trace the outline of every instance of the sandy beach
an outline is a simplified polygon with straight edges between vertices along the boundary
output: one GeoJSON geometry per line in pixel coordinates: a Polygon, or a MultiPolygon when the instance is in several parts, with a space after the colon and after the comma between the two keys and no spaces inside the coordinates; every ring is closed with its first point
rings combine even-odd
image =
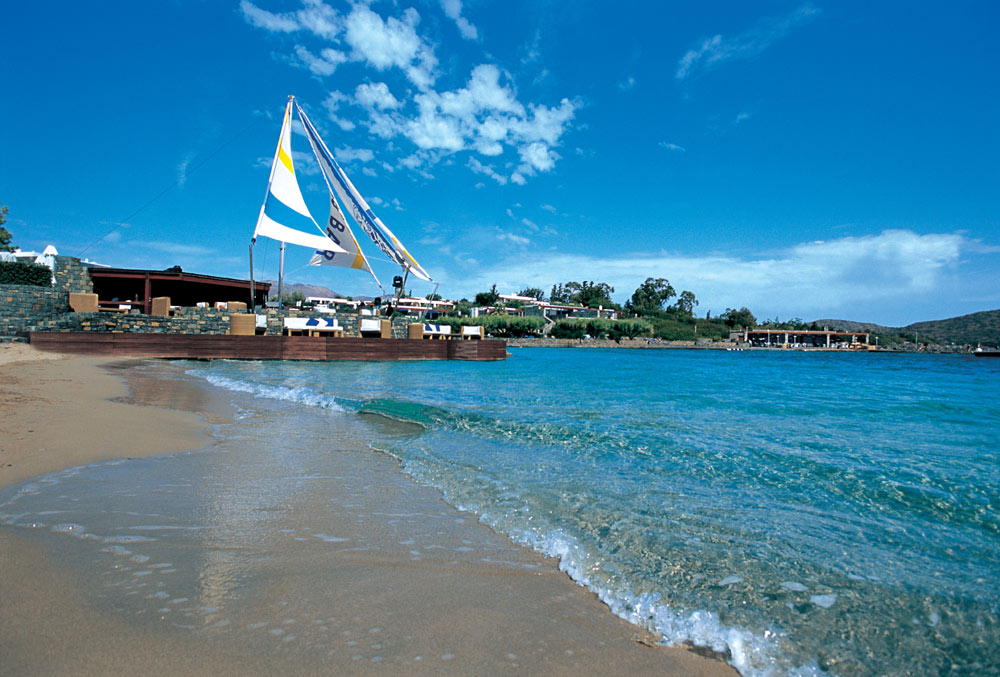
{"type": "MultiPolygon", "coordinates": [[[[44,541],[7,526],[0,530],[0,674],[148,674],[323,673],[490,674],[515,670],[561,674],[645,673],[711,675],[736,674],[720,660],[686,649],[657,646],[655,637],[615,617],[601,602],[558,570],[555,562],[518,547],[443,503],[432,491],[402,478],[392,459],[367,453],[365,482],[369,499],[390,510],[417,501],[463,524],[464,534],[509,550],[509,559],[527,566],[518,570],[469,560],[416,564],[395,552],[386,534],[384,550],[363,557],[323,553],[324,586],[335,588],[336,610],[352,609],[353,621],[376,627],[384,638],[397,638],[408,653],[380,665],[354,662],[332,648],[325,659],[272,650],[238,635],[135,623],[96,604],[88,591],[95,584],[69,562],[55,559],[44,541]],[[372,485],[381,476],[392,480],[372,485]]],[[[204,448],[219,443],[209,435],[211,422],[229,415],[224,402],[214,401],[193,383],[136,378],[125,363],[39,353],[20,343],[0,345],[0,401],[4,408],[3,436],[0,440],[0,488],[58,469],[117,458],[147,456],[204,448]]],[[[301,573],[294,562],[273,577],[267,594],[287,594],[301,573]]],[[[345,517],[337,533],[361,533],[378,543],[378,525],[355,523],[345,517]]]]}

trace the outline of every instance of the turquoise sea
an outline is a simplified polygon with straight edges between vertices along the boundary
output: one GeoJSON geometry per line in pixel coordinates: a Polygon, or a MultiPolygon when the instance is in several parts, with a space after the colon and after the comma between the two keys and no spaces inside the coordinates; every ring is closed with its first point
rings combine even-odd
{"type": "MultiPolygon", "coordinates": [[[[516,542],[559,558],[561,568],[630,622],[655,630],[668,642],[712,647],[744,674],[1000,674],[1000,363],[971,356],[707,351],[514,348],[502,363],[420,362],[405,363],[187,362],[187,373],[229,393],[243,413],[245,435],[257,411],[280,412],[285,437],[315,423],[315,411],[336,412],[342,422],[328,431],[331,449],[344,434],[398,458],[405,472],[516,542]],[[416,425],[379,424],[387,419],[416,425]]],[[[94,528],[101,501],[83,502],[73,483],[105,470],[95,466],[63,479],[0,492],[0,522],[23,526],[50,515],[54,534],[94,528]]],[[[268,463],[247,464],[210,502],[219,503],[240,495],[240,482],[264,492],[268,463]]],[[[178,478],[164,465],[147,493],[171,492],[178,478]]],[[[310,464],[322,455],[324,443],[311,436],[310,464]]]]}

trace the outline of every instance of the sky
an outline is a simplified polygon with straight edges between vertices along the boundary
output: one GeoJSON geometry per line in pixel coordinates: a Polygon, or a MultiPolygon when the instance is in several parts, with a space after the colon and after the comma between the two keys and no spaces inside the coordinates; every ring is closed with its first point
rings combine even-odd
{"type": "MultiPolygon", "coordinates": [[[[1000,14],[997,2],[635,1],[414,0],[341,2],[332,0],[163,0],[87,3],[57,1],[5,7],[0,45],[0,202],[10,208],[6,227],[24,250],[54,244],[60,253],[118,266],[249,277],[248,246],[263,199],[287,95],[295,95],[358,190],[435,281],[410,280],[412,293],[469,298],[495,284],[501,292],[586,280],[608,283],[621,303],[648,277],[667,278],[676,289],[695,292],[700,316],[746,306],[759,318],[846,319],[897,326],[1000,308],[1000,14]]],[[[289,245],[284,278],[358,296],[379,293],[371,277],[358,270],[306,266],[312,252],[289,245]]],[[[327,190],[300,130],[291,138],[298,177],[309,208],[320,223],[326,220],[327,190]]],[[[254,278],[277,278],[278,245],[260,239],[254,251],[254,278]]],[[[398,270],[355,229],[375,272],[387,287],[398,270]]]]}

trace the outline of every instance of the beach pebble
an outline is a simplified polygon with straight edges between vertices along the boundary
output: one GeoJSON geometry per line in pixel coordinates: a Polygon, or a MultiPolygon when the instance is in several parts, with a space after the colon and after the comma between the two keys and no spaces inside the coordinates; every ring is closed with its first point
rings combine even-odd
{"type": "Polygon", "coordinates": [[[832,594],[813,595],[809,598],[812,603],[825,609],[830,609],[836,601],[838,595],[830,593],[832,594]]]}
{"type": "Polygon", "coordinates": [[[741,577],[733,575],[725,578],[719,581],[716,585],[723,586],[727,586],[733,584],[742,582],[744,579],[741,577]]]}
{"type": "Polygon", "coordinates": [[[803,592],[807,590],[806,586],[798,582],[791,581],[781,582],[780,587],[787,591],[798,592],[803,592]]]}

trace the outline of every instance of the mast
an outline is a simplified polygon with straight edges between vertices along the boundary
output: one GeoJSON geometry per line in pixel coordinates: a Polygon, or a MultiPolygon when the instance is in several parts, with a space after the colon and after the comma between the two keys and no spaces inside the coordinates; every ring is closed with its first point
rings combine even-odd
{"type": "Polygon", "coordinates": [[[282,241],[280,244],[279,277],[278,282],[278,308],[280,311],[283,307],[283,278],[286,243],[282,241]]]}

